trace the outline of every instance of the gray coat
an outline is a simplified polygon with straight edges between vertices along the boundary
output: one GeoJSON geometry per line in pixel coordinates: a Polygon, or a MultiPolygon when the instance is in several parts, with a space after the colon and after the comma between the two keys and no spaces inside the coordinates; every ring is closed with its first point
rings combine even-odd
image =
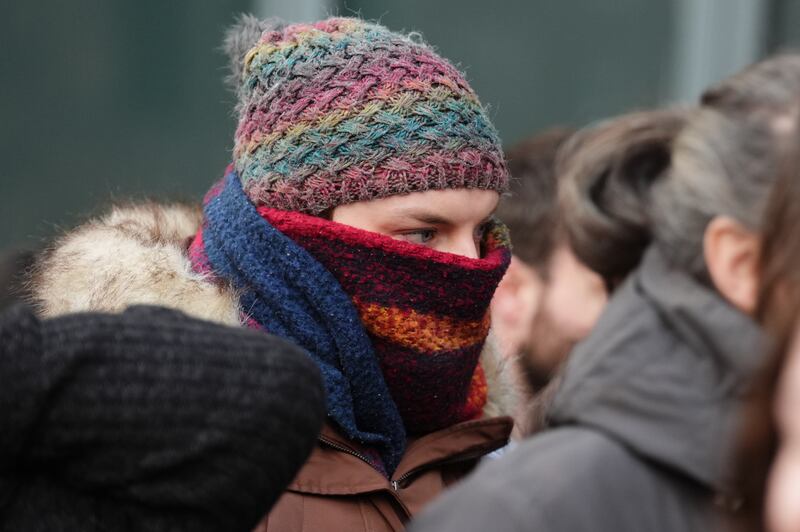
{"type": "Polygon", "coordinates": [[[669,268],[658,251],[650,249],[638,271],[618,290],[591,336],[574,350],[548,417],[552,428],[526,441],[507,456],[480,468],[471,478],[430,507],[411,528],[412,532],[613,531],[649,532],[706,531],[713,527],[714,509],[730,494],[726,472],[743,390],[759,360],[761,339],[757,326],[711,290],[686,275],[669,268]]]}

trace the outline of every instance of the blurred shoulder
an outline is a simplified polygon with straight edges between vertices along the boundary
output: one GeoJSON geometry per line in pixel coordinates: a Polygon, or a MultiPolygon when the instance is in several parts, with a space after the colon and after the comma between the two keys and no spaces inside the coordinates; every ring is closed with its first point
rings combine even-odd
{"type": "Polygon", "coordinates": [[[548,431],[529,439],[502,458],[485,464],[463,483],[447,494],[427,511],[412,528],[413,532],[434,531],[476,531],[490,528],[495,532],[515,532],[523,530],[593,530],[601,516],[616,502],[629,504],[624,494],[629,489],[620,485],[633,478],[626,473],[642,466],[625,448],[603,434],[590,429],[565,427],[548,431]]]}
{"type": "Polygon", "coordinates": [[[557,502],[565,504],[581,493],[588,495],[612,479],[617,483],[628,472],[636,471],[642,467],[641,461],[625,447],[615,440],[596,430],[578,427],[564,427],[546,431],[523,442],[505,457],[482,468],[474,478],[481,483],[490,482],[504,483],[509,489],[517,488],[527,496],[549,506],[557,502]],[[529,490],[529,486],[543,486],[547,489],[529,490]]]}

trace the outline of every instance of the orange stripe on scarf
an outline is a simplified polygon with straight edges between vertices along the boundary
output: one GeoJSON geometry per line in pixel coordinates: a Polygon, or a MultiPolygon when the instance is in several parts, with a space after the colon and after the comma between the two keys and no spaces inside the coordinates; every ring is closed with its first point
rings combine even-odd
{"type": "Polygon", "coordinates": [[[469,347],[484,341],[490,327],[490,319],[488,313],[481,321],[467,321],[417,312],[411,309],[402,309],[371,303],[365,303],[356,299],[354,301],[367,331],[376,336],[390,340],[404,347],[427,352],[450,351],[469,347]]]}

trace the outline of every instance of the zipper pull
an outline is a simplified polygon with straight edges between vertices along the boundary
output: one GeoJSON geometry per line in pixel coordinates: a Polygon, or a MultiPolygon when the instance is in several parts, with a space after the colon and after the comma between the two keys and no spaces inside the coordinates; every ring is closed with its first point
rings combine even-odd
{"type": "Polygon", "coordinates": [[[391,485],[395,492],[399,491],[399,482],[396,480],[392,480],[391,483],[391,485]]]}

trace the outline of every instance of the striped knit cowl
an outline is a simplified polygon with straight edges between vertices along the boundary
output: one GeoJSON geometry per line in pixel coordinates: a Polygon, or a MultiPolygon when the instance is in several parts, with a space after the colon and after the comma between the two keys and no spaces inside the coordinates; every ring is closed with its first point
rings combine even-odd
{"type": "Polygon", "coordinates": [[[230,168],[225,180],[206,196],[204,225],[189,249],[195,270],[232,285],[239,292],[243,322],[298,343],[318,363],[326,386],[329,417],[348,437],[376,451],[378,468],[390,475],[402,457],[408,434],[423,434],[480,416],[487,399],[487,382],[478,360],[489,329],[488,307],[493,294],[508,265],[510,254],[506,228],[497,222],[485,234],[481,259],[472,259],[438,251],[301,213],[254,206],[244,194],[236,172],[230,168]]]}

